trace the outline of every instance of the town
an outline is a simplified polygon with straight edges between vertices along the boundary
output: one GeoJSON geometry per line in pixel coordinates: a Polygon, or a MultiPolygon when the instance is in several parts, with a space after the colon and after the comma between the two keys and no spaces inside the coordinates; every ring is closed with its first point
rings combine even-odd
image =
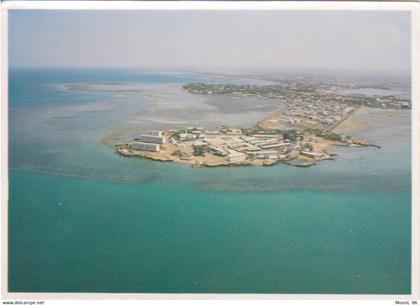
{"type": "MultiPolygon", "coordinates": [[[[190,94],[211,95],[229,95],[243,98],[254,97],[279,101],[279,109],[256,123],[255,128],[225,127],[209,129],[197,126],[165,131],[149,131],[130,141],[121,142],[116,145],[116,151],[123,156],[135,156],[164,162],[173,161],[199,166],[213,167],[220,166],[259,165],[270,166],[280,162],[302,167],[311,166],[322,160],[333,160],[335,155],[329,148],[335,146],[378,146],[353,139],[349,136],[335,133],[334,129],[346,120],[362,107],[370,107],[386,109],[411,109],[410,99],[404,97],[391,95],[385,96],[343,93],[342,89],[348,88],[349,84],[333,82],[289,80],[278,80],[276,85],[205,84],[196,83],[183,86],[190,94]]],[[[351,86],[356,88],[374,84],[357,83],[351,86]]],[[[379,89],[390,84],[381,83],[379,89]]]]}
{"type": "Polygon", "coordinates": [[[188,127],[184,129],[163,131],[150,131],[131,141],[116,144],[116,151],[124,156],[148,158],[157,161],[175,161],[196,166],[214,167],[220,166],[260,165],[267,166],[282,162],[292,165],[305,167],[310,166],[321,160],[332,160],[336,154],[327,151],[330,145],[353,146],[365,146],[369,144],[354,141],[349,137],[344,138],[339,135],[315,129],[307,129],[303,131],[292,129],[287,131],[276,129],[264,129],[259,127],[251,128],[236,128],[222,127],[210,130],[200,127],[188,127]]]}
{"type": "Polygon", "coordinates": [[[228,95],[237,96],[245,98],[248,97],[267,98],[281,102],[285,107],[281,110],[276,112],[259,122],[259,126],[266,129],[275,128],[318,129],[326,131],[331,131],[351,115],[362,106],[386,109],[408,109],[411,107],[409,99],[403,97],[389,96],[369,96],[362,94],[345,94],[337,91],[337,86],[326,89],[322,86],[319,88],[312,84],[298,82],[294,83],[287,82],[279,85],[271,85],[259,86],[255,85],[207,84],[202,84],[198,83],[185,85],[184,89],[193,94],[208,95],[228,95]]]}
{"type": "Polygon", "coordinates": [[[379,89],[388,89],[389,83],[350,83],[331,81],[280,79],[273,85],[204,84],[200,83],[187,84],[182,88],[192,94],[207,95],[229,95],[244,98],[250,97],[268,99],[279,102],[279,109],[261,120],[252,128],[245,128],[226,126],[210,129],[195,126],[164,131],[148,131],[133,140],[117,143],[116,150],[120,155],[146,158],[161,162],[173,161],[198,166],[214,167],[221,166],[260,165],[266,166],[273,165],[280,162],[303,167],[311,166],[322,160],[333,160],[335,155],[329,148],[333,146],[378,146],[353,139],[349,135],[336,134],[333,130],[364,106],[385,109],[411,109],[411,103],[409,98],[391,95],[383,96],[344,92],[343,89],[352,88],[364,88],[369,85],[379,89]]]}
{"type": "MultiPolygon", "coordinates": [[[[368,95],[361,93],[351,93],[345,90],[358,89],[363,89],[370,88],[359,84],[350,84],[343,82],[335,82],[331,83],[323,81],[315,81],[287,79],[288,80],[278,80],[275,85],[219,84],[189,83],[183,86],[184,89],[193,94],[208,95],[229,95],[241,97],[248,97],[267,98],[281,101],[287,104],[292,103],[299,103],[303,101],[311,102],[318,101],[323,102],[334,101],[348,105],[355,106],[359,106],[363,105],[368,107],[400,109],[401,108],[407,109],[411,107],[410,99],[406,97],[391,94],[385,95],[368,95]]],[[[388,89],[377,84],[378,88],[373,84],[369,84],[375,89],[388,89]]]]}

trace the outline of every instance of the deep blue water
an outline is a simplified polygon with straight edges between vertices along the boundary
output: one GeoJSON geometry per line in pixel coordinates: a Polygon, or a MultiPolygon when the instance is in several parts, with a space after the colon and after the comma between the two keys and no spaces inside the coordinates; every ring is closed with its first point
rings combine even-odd
{"type": "MultiPolygon", "coordinates": [[[[170,92],[152,98],[149,93],[158,94],[169,86],[206,80],[206,75],[176,73],[164,74],[111,70],[56,70],[18,69],[10,72],[9,120],[10,186],[9,215],[9,286],[11,291],[62,292],[130,292],[285,293],[410,294],[411,212],[410,146],[410,112],[397,111],[383,127],[380,123],[381,109],[360,116],[380,126],[361,135],[383,148],[339,148],[337,160],[322,162],[312,168],[297,168],[281,164],[273,167],[199,168],[120,157],[100,141],[103,135],[118,129],[136,126],[132,114],[139,113],[141,122],[149,112],[156,121],[155,102],[168,102],[172,108],[170,92]],[[112,84],[125,83],[152,86],[154,91],[144,91],[134,86],[134,92],[111,93],[99,90],[78,91],[64,90],[62,85],[73,84],[112,84]]],[[[198,98],[179,95],[182,101],[188,99],[188,106],[207,107],[206,102],[198,98]]],[[[164,110],[173,119],[183,119],[189,114],[184,110],[164,110]]],[[[223,118],[223,109],[211,109],[216,117],[223,118]]],[[[207,81],[221,81],[210,77],[207,81]]],[[[225,116],[232,120],[232,113],[225,116]]],[[[243,116],[255,111],[248,110],[243,116]]]]}

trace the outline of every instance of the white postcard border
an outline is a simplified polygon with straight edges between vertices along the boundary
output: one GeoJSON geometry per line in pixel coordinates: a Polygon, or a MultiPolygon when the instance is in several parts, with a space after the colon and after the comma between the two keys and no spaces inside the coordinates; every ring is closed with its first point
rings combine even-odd
{"type": "Polygon", "coordinates": [[[141,2],[123,1],[13,1],[1,3],[1,20],[0,24],[1,42],[1,85],[0,89],[1,103],[0,115],[1,119],[1,189],[2,207],[1,211],[2,245],[2,299],[72,300],[115,299],[124,300],[141,299],[225,299],[310,300],[415,300],[420,298],[420,214],[419,206],[420,200],[420,152],[419,107],[418,103],[420,83],[420,3],[406,2],[331,2],[303,1],[295,2],[287,1],[283,2],[257,1],[242,2],[196,1],[145,1],[141,2]],[[24,10],[29,10],[141,10],[286,10],[341,11],[345,10],[388,11],[411,11],[411,47],[412,89],[412,291],[411,295],[388,295],[286,294],[168,294],[142,293],[10,293],[7,289],[7,270],[8,204],[8,42],[7,38],[8,18],[8,10],[24,10]]]}

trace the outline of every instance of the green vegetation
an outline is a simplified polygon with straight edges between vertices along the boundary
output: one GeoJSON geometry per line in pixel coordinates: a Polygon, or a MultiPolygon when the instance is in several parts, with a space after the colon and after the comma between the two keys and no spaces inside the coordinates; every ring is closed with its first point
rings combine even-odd
{"type": "Polygon", "coordinates": [[[292,142],[296,142],[297,139],[301,136],[301,132],[299,130],[295,129],[286,130],[274,129],[267,129],[256,126],[257,127],[249,128],[242,128],[241,130],[244,135],[248,136],[252,136],[257,134],[276,135],[283,135],[283,138],[292,142]]]}
{"type": "Polygon", "coordinates": [[[316,128],[308,128],[304,130],[307,133],[314,135],[318,137],[324,137],[325,133],[325,132],[320,129],[316,128]]]}
{"type": "Polygon", "coordinates": [[[282,131],[278,129],[265,129],[258,126],[251,128],[242,128],[241,130],[243,134],[247,136],[251,136],[257,134],[262,134],[275,135],[282,134],[282,131]]]}
{"type": "Polygon", "coordinates": [[[177,130],[172,136],[172,138],[176,139],[174,140],[179,140],[180,138],[180,134],[185,133],[186,133],[186,129],[179,129],[181,130],[177,130]]]}
{"type": "MultiPolygon", "coordinates": [[[[192,83],[183,86],[184,89],[191,93],[196,94],[210,95],[213,94],[219,95],[226,94],[244,94],[256,96],[273,97],[285,97],[290,95],[291,90],[280,85],[266,85],[262,86],[254,85],[248,85],[226,84],[212,84],[196,83],[192,83]]],[[[313,93],[313,88],[304,88],[313,93]]]]}
{"type": "Polygon", "coordinates": [[[300,135],[300,131],[295,129],[290,129],[292,130],[287,130],[282,132],[283,136],[285,140],[290,140],[292,142],[296,142],[296,141],[300,135]]]}
{"type": "Polygon", "coordinates": [[[197,146],[193,146],[194,153],[193,151],[194,156],[204,156],[207,149],[205,148],[208,146],[204,145],[195,145],[197,146]]]}
{"type": "Polygon", "coordinates": [[[328,140],[337,141],[343,141],[343,140],[342,136],[338,134],[333,132],[329,132],[323,131],[317,128],[308,129],[310,128],[306,129],[305,128],[305,132],[311,134],[312,134],[318,137],[321,137],[328,140]]]}
{"type": "Polygon", "coordinates": [[[338,134],[332,132],[330,133],[326,133],[324,136],[325,139],[335,141],[342,141],[342,137],[338,134]]]}
{"type": "Polygon", "coordinates": [[[292,100],[297,98],[303,100],[329,101],[332,98],[340,99],[342,103],[349,105],[356,106],[364,105],[368,107],[379,108],[387,108],[400,109],[402,102],[409,104],[407,108],[411,108],[409,99],[392,95],[379,97],[360,94],[326,93],[319,92],[320,88],[329,89],[329,84],[311,84],[304,81],[296,82],[290,82],[285,81],[280,84],[270,85],[258,85],[218,84],[191,83],[183,86],[184,89],[193,94],[210,95],[223,95],[230,94],[240,96],[245,96],[269,98],[284,100],[292,100]]]}

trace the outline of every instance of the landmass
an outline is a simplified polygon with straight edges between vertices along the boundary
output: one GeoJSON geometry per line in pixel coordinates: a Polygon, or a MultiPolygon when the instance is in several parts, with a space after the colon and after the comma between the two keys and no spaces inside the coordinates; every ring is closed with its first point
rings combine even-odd
{"type": "Polygon", "coordinates": [[[256,85],[212,84],[193,83],[185,85],[184,89],[193,94],[206,95],[231,95],[245,98],[248,97],[269,98],[283,103],[287,106],[284,110],[274,113],[258,124],[263,128],[273,128],[285,126],[297,128],[317,128],[325,130],[332,130],[359,108],[363,106],[386,109],[411,109],[410,99],[405,97],[390,95],[385,96],[348,93],[342,92],[346,87],[334,83],[328,87],[324,84],[315,84],[304,82],[286,82],[281,84],[260,86],[256,85]]]}
{"type": "Polygon", "coordinates": [[[314,129],[309,129],[302,131],[293,129],[285,131],[257,127],[253,128],[235,128],[223,127],[212,130],[208,130],[201,127],[188,127],[184,129],[163,131],[151,131],[131,141],[118,143],[115,148],[119,154],[129,157],[140,157],[163,162],[175,161],[196,166],[210,167],[227,166],[259,165],[268,166],[281,162],[296,166],[304,167],[314,165],[317,161],[334,159],[335,153],[328,150],[331,145],[348,146],[375,146],[371,144],[353,140],[349,137],[343,138],[337,134],[314,129]]]}
{"type": "Polygon", "coordinates": [[[283,109],[267,116],[250,128],[226,126],[210,129],[198,126],[162,131],[149,131],[132,140],[116,143],[116,150],[121,156],[145,158],[163,162],[178,162],[203,167],[259,165],[269,166],[280,162],[301,167],[311,166],[322,160],[334,160],[336,155],[330,148],[334,146],[353,146],[357,147],[368,146],[380,147],[374,144],[355,139],[348,135],[335,133],[334,129],[340,125],[360,109],[366,107],[389,109],[411,109],[410,99],[394,95],[382,96],[346,93],[339,91],[344,88],[334,84],[329,86],[295,82],[287,82],[271,85],[201,84],[202,83],[187,84],[183,88],[192,94],[209,95],[230,95],[244,98],[251,97],[266,98],[277,100],[285,105],[283,109]]]}
{"type": "Polygon", "coordinates": [[[386,81],[370,81],[364,80],[354,81],[334,79],[330,80],[322,79],[315,79],[302,76],[298,78],[267,78],[267,80],[277,82],[272,85],[225,84],[216,84],[194,83],[186,84],[183,88],[192,94],[209,95],[231,95],[241,97],[253,97],[275,99],[280,100],[288,104],[293,104],[303,102],[327,102],[332,100],[349,105],[359,106],[364,105],[369,107],[388,108],[411,108],[410,98],[391,94],[384,95],[374,94],[367,95],[360,93],[352,93],[348,90],[363,89],[379,89],[392,91],[393,86],[406,89],[407,84],[403,83],[386,81]]]}

